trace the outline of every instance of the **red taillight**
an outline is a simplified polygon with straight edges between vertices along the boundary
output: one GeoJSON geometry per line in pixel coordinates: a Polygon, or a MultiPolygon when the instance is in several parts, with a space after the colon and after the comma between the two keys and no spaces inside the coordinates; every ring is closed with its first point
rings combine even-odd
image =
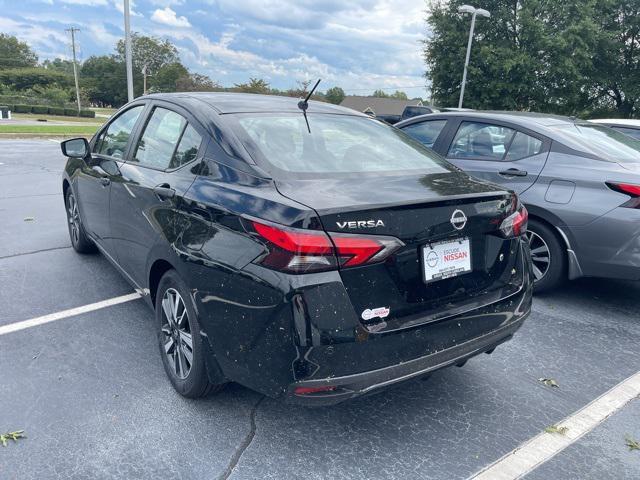
{"type": "Polygon", "coordinates": [[[308,387],[296,387],[294,390],[294,394],[299,395],[304,395],[316,393],[336,391],[336,387],[327,385],[328,386],[308,387]]]}
{"type": "Polygon", "coordinates": [[[339,266],[344,268],[380,262],[387,258],[403,244],[400,240],[392,237],[334,233],[296,229],[280,226],[268,225],[256,222],[252,222],[253,227],[258,235],[268,242],[269,252],[257,261],[267,267],[292,273],[301,273],[322,271],[335,269],[339,266]]]}
{"type": "Polygon", "coordinates": [[[611,189],[618,192],[631,196],[632,198],[628,201],[621,205],[622,207],[633,208],[640,208],[640,185],[629,184],[627,183],[622,183],[606,182],[606,185],[611,189]]]}
{"type": "Polygon", "coordinates": [[[499,228],[501,235],[506,238],[511,238],[523,235],[526,232],[528,224],[528,210],[521,204],[516,211],[503,220],[499,228]]]}

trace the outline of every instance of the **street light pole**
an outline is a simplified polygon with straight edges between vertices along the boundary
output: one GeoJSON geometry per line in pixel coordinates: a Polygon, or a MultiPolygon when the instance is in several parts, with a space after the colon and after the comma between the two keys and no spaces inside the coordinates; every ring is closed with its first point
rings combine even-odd
{"type": "Polygon", "coordinates": [[[127,85],[128,101],[130,102],[134,99],[133,80],[132,55],[130,24],[130,4],[129,0],[124,0],[124,13],[125,35],[125,59],[126,67],[127,85]]]}
{"type": "Polygon", "coordinates": [[[464,66],[463,75],[460,94],[458,108],[462,108],[468,68],[473,37],[475,26],[476,16],[479,15],[486,17],[490,17],[490,13],[486,10],[477,8],[467,5],[463,5],[457,9],[459,13],[471,13],[472,15],[471,24],[464,66]]]}
{"type": "Polygon", "coordinates": [[[72,44],[73,64],[73,69],[75,85],[78,114],[80,116],[81,108],[80,92],[79,85],[78,74],[76,54],[75,31],[77,33],[80,29],[73,27],[65,30],[71,33],[72,44]]]}

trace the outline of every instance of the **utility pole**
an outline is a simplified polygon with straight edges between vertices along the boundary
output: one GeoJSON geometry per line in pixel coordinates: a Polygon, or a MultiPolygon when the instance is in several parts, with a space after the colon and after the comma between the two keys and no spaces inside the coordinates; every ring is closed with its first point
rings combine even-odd
{"type": "Polygon", "coordinates": [[[127,85],[128,101],[130,102],[134,99],[133,80],[132,55],[130,24],[130,0],[124,0],[124,13],[125,35],[125,59],[126,65],[127,85]]]}
{"type": "Polygon", "coordinates": [[[73,68],[75,84],[77,105],[78,111],[78,115],[80,115],[81,107],[80,95],[78,75],[77,66],[76,54],[75,33],[79,31],[79,29],[72,26],[71,28],[64,30],[71,33],[72,44],[73,60],[73,68]]]}

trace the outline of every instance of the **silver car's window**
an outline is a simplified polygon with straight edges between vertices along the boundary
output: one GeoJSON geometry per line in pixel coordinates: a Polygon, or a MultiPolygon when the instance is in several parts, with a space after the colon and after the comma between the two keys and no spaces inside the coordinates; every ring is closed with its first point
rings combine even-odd
{"type": "Polygon", "coordinates": [[[538,139],[520,132],[517,132],[510,145],[508,148],[507,154],[505,158],[506,161],[514,161],[530,157],[536,155],[542,151],[543,146],[543,142],[538,139]]]}
{"type": "Polygon", "coordinates": [[[132,162],[138,162],[140,165],[163,170],[169,168],[177,146],[187,123],[185,118],[172,111],[157,107],[153,112],[136,147],[135,153],[132,162]]]}
{"type": "Polygon", "coordinates": [[[557,139],[571,148],[583,152],[593,154],[607,161],[626,163],[640,163],[640,141],[634,139],[609,127],[597,125],[576,123],[570,125],[562,124],[549,127],[557,134],[557,139]]]}
{"type": "Polygon", "coordinates": [[[469,158],[487,160],[502,160],[509,145],[515,133],[514,130],[506,127],[484,123],[472,122],[462,122],[447,155],[448,157],[457,158],[469,158]]]}
{"type": "Polygon", "coordinates": [[[637,140],[640,140],[640,129],[631,128],[616,126],[612,126],[613,129],[620,132],[625,134],[637,140]]]}
{"type": "Polygon", "coordinates": [[[412,124],[402,128],[402,130],[427,147],[432,149],[434,144],[447,122],[446,120],[430,120],[412,124]]]}
{"type": "Polygon", "coordinates": [[[107,155],[116,158],[123,158],[129,138],[139,116],[143,110],[144,106],[140,105],[132,108],[124,112],[114,119],[101,136],[96,145],[95,153],[103,155],[107,155]]]}
{"type": "Polygon", "coordinates": [[[236,120],[233,126],[238,136],[252,154],[266,160],[270,166],[285,172],[300,173],[339,173],[395,172],[407,170],[440,173],[448,172],[450,168],[440,156],[426,148],[399,130],[372,119],[360,116],[325,114],[309,114],[308,119],[311,132],[308,131],[304,116],[300,113],[244,114],[229,115],[236,120]]]}

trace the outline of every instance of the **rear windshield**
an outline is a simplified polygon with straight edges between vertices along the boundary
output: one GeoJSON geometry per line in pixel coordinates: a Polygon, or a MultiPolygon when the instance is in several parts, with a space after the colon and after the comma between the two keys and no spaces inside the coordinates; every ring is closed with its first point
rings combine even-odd
{"type": "Polygon", "coordinates": [[[300,113],[252,113],[228,115],[234,130],[258,164],[266,163],[265,168],[271,173],[316,174],[358,174],[407,171],[418,171],[426,173],[445,173],[453,168],[440,156],[424,147],[399,130],[375,120],[365,117],[329,114],[307,114],[311,134],[305,122],[304,114],[300,113]]]}
{"type": "Polygon", "coordinates": [[[550,127],[558,134],[558,139],[573,149],[595,155],[609,161],[624,163],[640,163],[640,141],[634,139],[609,127],[597,125],[575,124],[571,125],[555,125],[550,127]]]}

